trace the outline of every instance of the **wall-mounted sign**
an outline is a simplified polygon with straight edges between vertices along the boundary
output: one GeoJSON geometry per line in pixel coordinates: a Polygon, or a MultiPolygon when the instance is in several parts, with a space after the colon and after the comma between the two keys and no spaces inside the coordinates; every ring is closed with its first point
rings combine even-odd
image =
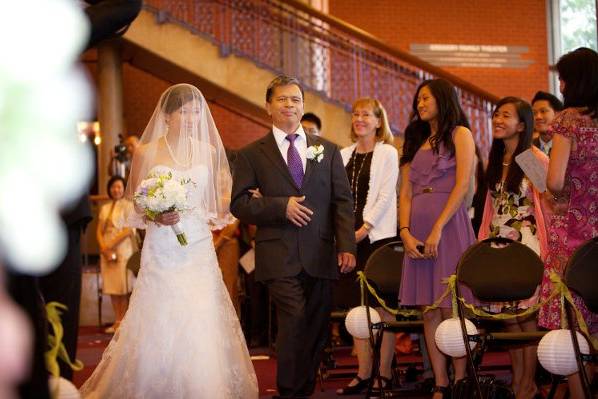
{"type": "Polygon", "coordinates": [[[528,47],[524,46],[482,45],[454,44],[410,44],[410,53],[436,66],[472,67],[479,68],[525,68],[534,62],[533,60],[523,59],[521,54],[528,53],[528,47]]]}

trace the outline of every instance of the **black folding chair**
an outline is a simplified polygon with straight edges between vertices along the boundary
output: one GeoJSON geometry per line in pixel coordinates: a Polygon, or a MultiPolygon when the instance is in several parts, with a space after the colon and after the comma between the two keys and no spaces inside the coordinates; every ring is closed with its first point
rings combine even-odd
{"type": "MultiPolygon", "coordinates": [[[[457,282],[466,285],[471,291],[475,298],[482,302],[509,302],[527,299],[533,295],[542,278],[544,266],[542,261],[536,253],[524,244],[506,238],[498,237],[484,240],[471,246],[462,256],[457,266],[457,282]]],[[[465,311],[463,303],[458,299],[458,313],[466,351],[469,375],[467,380],[469,387],[473,386],[473,390],[465,394],[469,398],[476,398],[483,399],[487,396],[488,386],[481,387],[478,368],[488,344],[492,342],[504,344],[519,344],[539,341],[546,332],[541,331],[516,333],[504,332],[489,332],[472,336],[468,334],[465,326],[464,315],[465,311]],[[479,342],[479,357],[475,362],[469,344],[470,340],[479,342]]],[[[461,291],[456,283],[456,295],[461,298],[461,291]]]]}
{"type": "MultiPolygon", "coordinates": [[[[569,260],[565,272],[565,280],[567,287],[579,295],[589,310],[595,313],[598,313],[598,276],[598,236],[586,242],[575,251],[569,260]]],[[[591,385],[583,363],[584,361],[596,363],[598,359],[591,344],[590,347],[590,355],[585,355],[581,353],[576,333],[574,317],[574,311],[571,304],[565,300],[565,306],[568,323],[571,334],[574,349],[585,397],[592,398],[591,385]]],[[[589,343],[589,337],[585,336],[589,343]]]]}
{"type": "MultiPolygon", "coordinates": [[[[389,307],[394,308],[398,306],[398,297],[401,281],[404,252],[403,244],[399,241],[393,241],[377,249],[369,258],[364,269],[364,273],[368,282],[375,290],[378,296],[384,299],[389,307]]],[[[368,398],[372,397],[374,381],[378,380],[378,388],[375,397],[392,397],[396,392],[390,389],[385,389],[379,371],[382,339],[384,332],[399,332],[420,331],[423,327],[423,320],[398,320],[391,322],[383,322],[372,324],[368,312],[366,312],[370,329],[370,343],[373,349],[372,375],[366,396],[368,398]]],[[[364,284],[362,294],[365,306],[369,306],[369,293],[367,288],[364,284]]],[[[376,307],[379,304],[371,304],[376,307]]]]}

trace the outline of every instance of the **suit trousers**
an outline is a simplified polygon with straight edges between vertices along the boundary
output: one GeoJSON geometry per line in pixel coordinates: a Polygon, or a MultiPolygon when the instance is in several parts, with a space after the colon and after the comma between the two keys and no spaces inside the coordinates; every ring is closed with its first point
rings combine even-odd
{"type": "Polygon", "coordinates": [[[280,398],[297,398],[310,396],[315,388],[317,372],[328,337],[330,314],[332,306],[332,280],[315,278],[302,271],[299,275],[269,280],[266,282],[272,300],[276,307],[278,330],[276,342],[277,358],[277,386],[280,398]]]}

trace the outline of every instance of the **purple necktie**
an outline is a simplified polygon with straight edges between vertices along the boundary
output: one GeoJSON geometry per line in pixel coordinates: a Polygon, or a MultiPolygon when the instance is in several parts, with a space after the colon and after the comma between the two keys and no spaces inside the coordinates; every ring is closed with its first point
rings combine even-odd
{"type": "Polygon", "coordinates": [[[287,153],[287,164],[290,173],[298,188],[301,188],[304,174],[302,161],[298,151],[294,145],[294,141],[298,136],[298,134],[290,134],[285,137],[289,142],[289,147],[287,153]]]}

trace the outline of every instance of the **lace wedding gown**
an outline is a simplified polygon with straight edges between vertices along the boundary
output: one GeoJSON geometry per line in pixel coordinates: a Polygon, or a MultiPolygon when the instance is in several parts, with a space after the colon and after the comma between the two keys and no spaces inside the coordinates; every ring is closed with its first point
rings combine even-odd
{"type": "MultiPolygon", "coordinates": [[[[141,256],[141,267],[126,317],[104,353],[100,363],[81,389],[83,398],[114,399],[150,398],[229,399],[258,398],[257,380],[237,317],[221,276],[208,225],[196,210],[182,214],[181,222],[188,241],[188,246],[180,246],[171,228],[149,223],[141,256]]],[[[200,195],[206,172],[201,167],[183,173],[166,167],[158,167],[172,171],[175,178],[190,177],[196,184],[191,195],[200,195]]]]}

